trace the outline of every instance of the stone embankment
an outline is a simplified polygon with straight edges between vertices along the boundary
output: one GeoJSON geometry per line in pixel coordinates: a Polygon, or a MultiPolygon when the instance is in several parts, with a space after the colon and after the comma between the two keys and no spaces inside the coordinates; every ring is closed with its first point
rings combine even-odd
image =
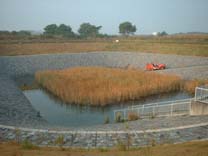
{"type": "Polygon", "coordinates": [[[171,122],[171,119],[166,119],[164,125],[161,123],[155,128],[159,129],[154,131],[149,131],[154,123],[150,121],[142,125],[143,121],[139,122],[131,122],[129,129],[123,128],[123,126],[118,124],[113,124],[105,126],[96,126],[93,128],[85,128],[80,131],[77,129],[71,128],[72,131],[64,132],[61,130],[57,131],[37,130],[32,129],[28,130],[19,128],[7,127],[8,126],[48,129],[55,128],[50,126],[45,119],[39,116],[37,111],[32,106],[29,101],[18,87],[17,82],[23,77],[29,75],[33,76],[36,71],[50,69],[60,69],[77,66],[97,66],[116,67],[123,68],[130,64],[134,67],[144,69],[146,63],[151,62],[167,64],[167,69],[159,72],[166,73],[176,74],[186,79],[203,78],[208,78],[208,58],[204,57],[200,57],[182,56],[145,53],[115,52],[94,52],[92,53],[66,54],[40,55],[24,56],[6,56],[0,57],[0,136],[0,140],[9,140],[18,139],[23,140],[27,139],[39,145],[54,145],[54,142],[58,136],[63,135],[64,142],[66,146],[101,147],[99,146],[113,146],[121,142],[131,139],[131,145],[135,146],[140,145],[146,145],[152,139],[158,143],[162,143],[163,141],[180,142],[198,139],[203,139],[208,138],[208,127],[205,121],[208,117],[200,117],[194,119],[193,122],[191,117],[186,120],[191,122],[188,126],[186,123],[186,127],[182,127],[183,120],[172,125],[173,129],[163,129],[172,127],[163,126],[171,122]],[[137,127],[144,126],[147,128],[141,129],[137,127]],[[108,132],[112,129],[115,132],[108,132]],[[85,133],[86,129],[90,133],[85,133]]]}

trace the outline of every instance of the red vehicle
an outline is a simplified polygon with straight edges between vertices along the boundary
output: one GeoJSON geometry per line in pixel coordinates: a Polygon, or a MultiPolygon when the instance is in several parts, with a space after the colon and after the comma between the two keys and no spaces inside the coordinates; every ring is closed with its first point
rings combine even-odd
{"type": "Polygon", "coordinates": [[[153,70],[161,70],[166,68],[166,65],[164,64],[158,64],[148,63],[146,66],[146,70],[152,71],[153,70]]]}

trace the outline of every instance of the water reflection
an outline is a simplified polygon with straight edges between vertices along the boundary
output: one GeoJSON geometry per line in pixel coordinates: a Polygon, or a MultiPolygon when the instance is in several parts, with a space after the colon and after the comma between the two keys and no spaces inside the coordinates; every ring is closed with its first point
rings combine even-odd
{"type": "Polygon", "coordinates": [[[114,122],[113,119],[113,110],[122,108],[134,105],[149,103],[163,101],[172,100],[176,100],[180,99],[189,98],[190,96],[185,93],[177,93],[160,95],[148,97],[148,98],[137,101],[133,101],[109,106],[102,107],[92,106],[94,107],[72,104],[67,104],[63,102],[49,93],[41,89],[34,89],[36,90],[32,90],[24,91],[25,96],[29,99],[31,103],[36,110],[40,111],[41,115],[50,123],[54,125],[79,127],[95,125],[99,124],[103,124],[106,117],[109,117],[110,121],[110,122],[114,122]]]}

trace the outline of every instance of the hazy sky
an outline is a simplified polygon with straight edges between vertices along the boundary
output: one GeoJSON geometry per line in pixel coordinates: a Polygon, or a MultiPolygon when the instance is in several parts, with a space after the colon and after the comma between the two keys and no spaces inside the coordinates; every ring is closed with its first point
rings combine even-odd
{"type": "Polygon", "coordinates": [[[208,32],[208,0],[0,0],[0,30],[42,30],[47,25],[53,23],[59,24],[63,23],[71,26],[74,32],[76,32],[82,22],[90,22],[91,24],[103,26],[101,30],[102,33],[114,34],[118,34],[118,25],[122,22],[129,21],[136,25],[138,29],[137,34],[148,34],[157,31],[161,31],[165,30],[169,33],[197,31],[204,32],[208,32]]]}

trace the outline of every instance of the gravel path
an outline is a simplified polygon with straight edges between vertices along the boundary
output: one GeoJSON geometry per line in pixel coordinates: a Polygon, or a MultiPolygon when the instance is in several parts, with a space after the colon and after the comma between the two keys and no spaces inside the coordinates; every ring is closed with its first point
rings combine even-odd
{"type": "Polygon", "coordinates": [[[186,79],[201,78],[208,78],[208,57],[179,56],[175,55],[153,54],[149,53],[117,52],[94,52],[92,53],[66,54],[41,55],[23,56],[6,56],[0,57],[0,120],[0,124],[13,125],[25,126],[30,127],[38,127],[46,125],[45,120],[37,116],[37,112],[30,103],[18,87],[15,80],[16,80],[20,77],[27,75],[34,75],[35,72],[39,70],[52,69],[61,69],[69,67],[78,66],[96,66],[119,67],[124,67],[130,64],[135,67],[143,69],[147,62],[163,63],[167,64],[167,70],[161,71],[157,71],[159,72],[177,74],[186,79]]]}
{"type": "Polygon", "coordinates": [[[54,69],[60,69],[75,66],[96,66],[119,67],[124,67],[130,64],[135,67],[143,69],[148,62],[163,63],[167,64],[168,70],[164,71],[177,73],[183,77],[188,78],[202,78],[200,73],[200,75],[195,74],[196,71],[198,74],[198,67],[204,72],[203,77],[208,77],[208,71],[206,70],[208,66],[208,58],[206,57],[179,56],[177,55],[156,54],[148,53],[119,52],[93,52],[91,53],[65,54],[47,54],[43,55],[21,56],[8,56],[0,57],[0,68],[1,66],[0,74],[9,75],[14,77],[15,76],[28,75],[26,74],[33,75],[37,70],[54,69]],[[188,72],[181,72],[185,69],[188,72]]]}

